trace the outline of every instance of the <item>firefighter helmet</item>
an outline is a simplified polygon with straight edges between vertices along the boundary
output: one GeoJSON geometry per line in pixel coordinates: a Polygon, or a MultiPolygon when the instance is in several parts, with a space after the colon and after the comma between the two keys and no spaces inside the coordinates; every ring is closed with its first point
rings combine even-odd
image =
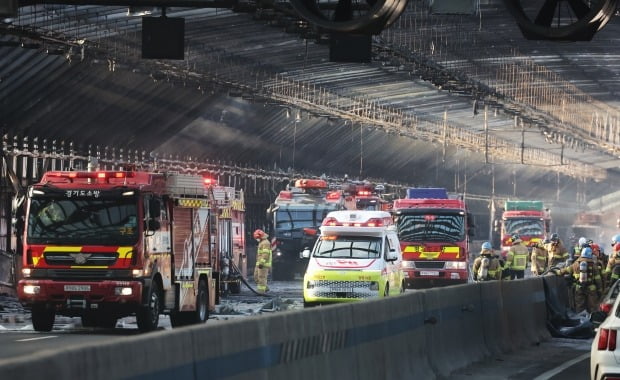
{"type": "Polygon", "coordinates": [[[584,247],[587,243],[587,239],[584,237],[580,237],[578,241],[578,246],[580,247],[584,247]]]}
{"type": "Polygon", "coordinates": [[[253,234],[253,238],[258,240],[261,239],[262,239],[268,235],[262,230],[260,229],[256,229],[253,234]]]}
{"type": "Polygon", "coordinates": [[[517,234],[513,234],[511,237],[511,241],[514,245],[514,243],[518,243],[522,241],[519,235],[517,234]]]}
{"type": "Polygon", "coordinates": [[[483,252],[487,250],[492,250],[492,246],[490,242],[484,242],[481,247],[481,249],[483,252]]]}
{"type": "Polygon", "coordinates": [[[615,244],[620,243],[620,234],[617,234],[612,237],[611,246],[613,247],[615,244]]]}
{"type": "Polygon", "coordinates": [[[592,257],[592,251],[590,247],[586,247],[582,249],[581,253],[581,257],[587,258],[591,259],[592,257]]]}
{"type": "Polygon", "coordinates": [[[550,237],[549,240],[553,242],[558,242],[559,240],[559,235],[557,233],[553,233],[550,237]]]}

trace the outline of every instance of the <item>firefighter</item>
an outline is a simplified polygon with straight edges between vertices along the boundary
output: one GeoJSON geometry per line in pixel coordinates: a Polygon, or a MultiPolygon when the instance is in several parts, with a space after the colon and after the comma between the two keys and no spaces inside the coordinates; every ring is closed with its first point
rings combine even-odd
{"type": "Polygon", "coordinates": [[[591,241],[592,240],[588,240],[584,237],[580,237],[578,241],[573,248],[571,254],[571,260],[576,260],[579,256],[581,251],[587,246],[589,246],[589,241],[591,241]]]}
{"type": "Polygon", "coordinates": [[[510,271],[510,279],[519,279],[524,278],[524,273],[527,265],[529,254],[529,250],[523,242],[518,234],[514,234],[511,238],[512,245],[507,253],[506,264],[510,271]]]}
{"type": "Polygon", "coordinates": [[[604,275],[606,279],[606,284],[611,286],[614,282],[620,278],[620,234],[616,235],[612,238],[612,253],[608,260],[605,271],[604,275]]]}
{"type": "Polygon", "coordinates": [[[549,256],[548,259],[548,267],[559,267],[564,265],[569,258],[568,252],[563,243],[559,237],[557,233],[553,233],[548,240],[550,241],[545,246],[549,256]]]}
{"type": "Polygon", "coordinates": [[[498,258],[493,255],[493,248],[489,242],[483,242],[481,249],[480,256],[476,258],[473,264],[473,279],[478,282],[482,281],[497,280],[501,280],[501,267],[498,258]]]}
{"type": "Polygon", "coordinates": [[[257,291],[260,293],[265,293],[269,290],[267,283],[268,274],[272,264],[272,255],[271,244],[266,233],[262,229],[257,229],[253,234],[253,238],[257,240],[258,244],[257,250],[256,263],[254,274],[254,278],[257,285],[257,291]]]}
{"type": "Polygon", "coordinates": [[[598,300],[602,291],[602,286],[601,275],[592,257],[592,251],[590,247],[584,247],[578,259],[570,265],[556,272],[558,275],[571,274],[574,280],[573,291],[574,289],[575,311],[578,313],[585,310],[590,313],[598,309],[598,300]]]}
{"type": "Polygon", "coordinates": [[[607,288],[607,283],[606,279],[604,275],[606,267],[606,263],[604,262],[603,253],[602,253],[599,245],[591,240],[589,240],[588,245],[592,251],[593,259],[601,274],[603,286],[603,294],[607,288]]]}
{"type": "Polygon", "coordinates": [[[531,258],[531,271],[534,276],[538,276],[543,274],[547,270],[548,254],[545,248],[545,242],[537,241],[531,245],[532,249],[531,258]]]}

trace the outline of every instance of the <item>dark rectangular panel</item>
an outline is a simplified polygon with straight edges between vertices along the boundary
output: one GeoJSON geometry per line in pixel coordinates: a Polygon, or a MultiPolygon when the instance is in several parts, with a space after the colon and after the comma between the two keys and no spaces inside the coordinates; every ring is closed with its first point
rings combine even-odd
{"type": "Polygon", "coordinates": [[[0,17],[6,17],[8,18],[17,17],[18,13],[18,1],[16,0],[0,0],[0,17]]]}
{"type": "Polygon", "coordinates": [[[142,17],[142,58],[147,59],[175,59],[180,60],[184,59],[184,18],[152,17],[142,17]]]}
{"type": "Polygon", "coordinates": [[[330,61],[335,62],[369,63],[371,62],[371,47],[372,37],[369,33],[368,35],[344,33],[330,33],[330,61]]]}

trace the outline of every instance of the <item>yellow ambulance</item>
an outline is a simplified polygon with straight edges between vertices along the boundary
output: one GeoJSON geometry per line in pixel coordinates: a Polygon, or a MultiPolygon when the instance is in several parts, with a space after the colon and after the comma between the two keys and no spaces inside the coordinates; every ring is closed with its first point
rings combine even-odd
{"type": "Polygon", "coordinates": [[[346,210],[330,212],[323,221],[320,230],[320,235],[312,250],[306,250],[301,254],[309,260],[303,282],[304,307],[330,303],[350,302],[362,299],[384,297],[404,292],[404,277],[402,269],[402,256],[396,228],[390,213],[383,211],[346,210]]]}

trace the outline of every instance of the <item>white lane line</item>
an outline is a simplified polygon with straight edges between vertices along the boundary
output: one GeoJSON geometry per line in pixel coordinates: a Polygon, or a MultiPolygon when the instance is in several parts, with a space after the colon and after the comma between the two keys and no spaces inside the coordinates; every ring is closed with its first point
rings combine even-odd
{"type": "Polygon", "coordinates": [[[18,342],[22,342],[31,341],[47,339],[53,338],[57,338],[59,336],[45,336],[41,337],[31,338],[16,340],[18,342]]]}
{"type": "Polygon", "coordinates": [[[547,380],[551,378],[564,370],[569,367],[589,357],[591,353],[587,352],[569,361],[568,361],[561,365],[555,368],[543,373],[532,380],[547,380]]]}

